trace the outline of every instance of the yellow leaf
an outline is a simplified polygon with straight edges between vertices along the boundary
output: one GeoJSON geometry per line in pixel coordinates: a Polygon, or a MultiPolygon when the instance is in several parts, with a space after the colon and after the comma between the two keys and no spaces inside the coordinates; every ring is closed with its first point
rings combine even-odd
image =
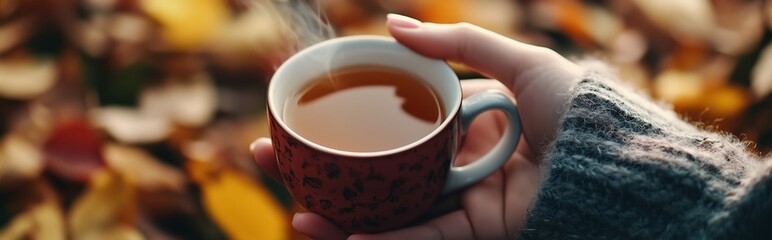
{"type": "Polygon", "coordinates": [[[97,173],[91,180],[89,187],[73,204],[68,217],[68,225],[71,236],[75,239],[143,239],[141,233],[133,226],[134,222],[135,191],[129,180],[125,177],[113,171],[105,170],[97,173]]]}
{"type": "Polygon", "coordinates": [[[42,195],[45,199],[39,204],[33,207],[27,211],[16,216],[5,226],[0,231],[0,239],[31,239],[52,240],[65,239],[64,222],[61,209],[58,204],[50,189],[46,187],[42,191],[42,195]]]}
{"type": "Polygon", "coordinates": [[[199,49],[209,42],[219,28],[227,21],[230,16],[230,11],[225,1],[219,0],[142,0],[141,3],[143,10],[160,23],[163,30],[162,34],[166,42],[172,50],[190,51],[194,51],[199,49]]]}
{"type": "Polygon", "coordinates": [[[3,74],[0,77],[0,97],[21,100],[27,100],[39,96],[51,88],[54,84],[56,80],[56,62],[49,59],[41,60],[30,58],[18,59],[4,60],[0,61],[0,70],[3,74]]]}
{"type": "Polygon", "coordinates": [[[266,240],[279,239],[287,239],[289,232],[287,214],[271,194],[261,185],[255,182],[247,176],[234,170],[224,169],[217,173],[210,175],[208,179],[201,182],[203,203],[208,212],[224,231],[233,239],[262,239],[266,240]]]}
{"type": "Polygon", "coordinates": [[[43,158],[39,147],[18,134],[15,134],[7,134],[4,138],[0,138],[0,179],[29,179],[38,176],[42,170],[43,166],[43,158]]]}
{"type": "Polygon", "coordinates": [[[108,227],[97,231],[86,232],[85,234],[78,235],[76,239],[83,240],[100,240],[104,239],[119,240],[141,240],[145,239],[144,237],[135,227],[124,224],[120,224],[108,227]]]}
{"type": "Polygon", "coordinates": [[[661,73],[656,77],[654,87],[655,93],[658,97],[674,104],[677,109],[681,109],[690,107],[699,104],[701,100],[700,98],[706,87],[706,83],[702,80],[701,76],[693,72],[673,69],[669,69],[661,73]]]}

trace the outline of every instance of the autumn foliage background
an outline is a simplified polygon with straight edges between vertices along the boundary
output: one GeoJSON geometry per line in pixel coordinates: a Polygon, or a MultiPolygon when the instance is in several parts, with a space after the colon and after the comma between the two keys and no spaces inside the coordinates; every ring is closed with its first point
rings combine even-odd
{"type": "MultiPolygon", "coordinates": [[[[265,177],[251,160],[247,147],[254,138],[268,135],[264,102],[265,87],[275,67],[297,50],[334,35],[387,34],[383,24],[386,13],[393,12],[439,23],[470,22],[527,43],[550,47],[567,56],[582,58],[590,56],[608,62],[628,84],[672,107],[695,124],[734,135],[748,142],[749,149],[766,155],[772,148],[772,5],[764,0],[634,0],[630,1],[516,0],[139,0],[0,0],[0,199],[0,239],[303,239],[288,226],[293,213],[301,210],[279,184],[265,177]]],[[[451,64],[462,78],[481,77],[463,66],[451,64]]]]}

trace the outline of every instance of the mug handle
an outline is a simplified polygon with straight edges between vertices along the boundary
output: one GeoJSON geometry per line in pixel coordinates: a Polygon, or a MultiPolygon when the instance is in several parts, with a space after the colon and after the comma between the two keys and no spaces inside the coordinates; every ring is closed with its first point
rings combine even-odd
{"type": "Polygon", "coordinates": [[[508,125],[503,135],[497,144],[487,153],[479,159],[464,166],[456,167],[451,166],[446,183],[442,192],[444,194],[460,189],[481,180],[500,168],[508,160],[515,150],[520,138],[521,130],[519,115],[516,105],[503,93],[493,90],[478,93],[462,101],[461,116],[462,131],[464,136],[474,118],[475,118],[484,111],[496,109],[501,110],[508,116],[508,125]]]}

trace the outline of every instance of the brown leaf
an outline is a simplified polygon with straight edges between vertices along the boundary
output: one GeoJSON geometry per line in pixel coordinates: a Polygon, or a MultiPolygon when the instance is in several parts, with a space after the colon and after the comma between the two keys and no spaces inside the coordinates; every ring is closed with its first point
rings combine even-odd
{"type": "MultiPolygon", "coordinates": [[[[17,20],[0,24],[0,53],[4,53],[9,50],[17,46],[27,39],[31,32],[32,24],[32,20],[28,18],[23,18],[17,20]]],[[[0,10],[1,13],[4,10],[0,10]]]]}

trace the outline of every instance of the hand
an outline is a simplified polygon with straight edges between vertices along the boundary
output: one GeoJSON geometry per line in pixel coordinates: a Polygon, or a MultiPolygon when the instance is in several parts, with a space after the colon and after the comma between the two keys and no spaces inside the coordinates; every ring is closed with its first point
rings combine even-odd
{"type": "Polygon", "coordinates": [[[547,145],[554,139],[559,119],[563,115],[569,89],[582,73],[582,69],[550,49],[521,43],[470,24],[442,24],[422,23],[414,19],[398,15],[390,14],[387,23],[389,31],[397,41],[417,52],[428,57],[449,60],[467,65],[490,78],[497,79],[513,91],[517,100],[525,139],[532,144],[533,152],[540,156],[544,153],[547,145]]]}
{"type": "MultiPolygon", "coordinates": [[[[535,196],[539,178],[538,161],[546,144],[553,139],[566,99],[564,94],[581,73],[580,68],[550,50],[520,43],[468,24],[443,25],[424,23],[400,16],[390,15],[388,22],[390,32],[401,43],[417,52],[429,57],[451,60],[465,64],[490,77],[497,78],[499,82],[486,80],[463,81],[462,86],[465,96],[487,89],[499,89],[518,100],[524,138],[513,155],[501,170],[460,193],[461,208],[421,224],[389,232],[372,235],[351,235],[350,239],[490,239],[513,238],[524,222],[527,208],[535,196]]],[[[488,112],[479,116],[470,127],[464,143],[456,160],[456,165],[463,165],[477,159],[489,150],[498,140],[503,132],[505,115],[495,112],[488,112]]],[[[344,239],[348,235],[322,217],[312,213],[298,213],[293,220],[293,228],[315,239],[344,239]]],[[[258,164],[266,173],[278,179],[278,171],[269,139],[259,139],[251,145],[253,155],[258,164]]],[[[445,197],[452,200],[454,196],[445,197]]]]}
{"type": "MultiPolygon", "coordinates": [[[[473,185],[460,194],[463,210],[454,211],[421,225],[373,236],[355,235],[352,239],[431,239],[437,237],[437,239],[470,239],[474,238],[489,239],[493,238],[497,239],[513,235],[523,223],[526,209],[535,195],[539,174],[536,161],[527,142],[522,139],[515,153],[503,168],[479,183],[473,185]]],[[[456,160],[456,165],[464,165],[480,158],[498,142],[506,126],[507,117],[503,113],[493,111],[480,114],[470,126],[456,160]]],[[[348,235],[322,217],[312,213],[299,213],[294,217],[293,226],[296,230],[315,239],[345,239],[348,235]]],[[[262,138],[254,142],[251,147],[254,158],[263,171],[278,181],[281,181],[272,147],[269,139],[262,138]]],[[[462,84],[463,93],[465,97],[491,89],[499,90],[513,97],[511,92],[497,80],[464,80],[462,84]]],[[[448,196],[445,200],[452,203],[457,201],[458,196],[448,196]]],[[[459,206],[448,206],[455,209],[459,206]]]]}

